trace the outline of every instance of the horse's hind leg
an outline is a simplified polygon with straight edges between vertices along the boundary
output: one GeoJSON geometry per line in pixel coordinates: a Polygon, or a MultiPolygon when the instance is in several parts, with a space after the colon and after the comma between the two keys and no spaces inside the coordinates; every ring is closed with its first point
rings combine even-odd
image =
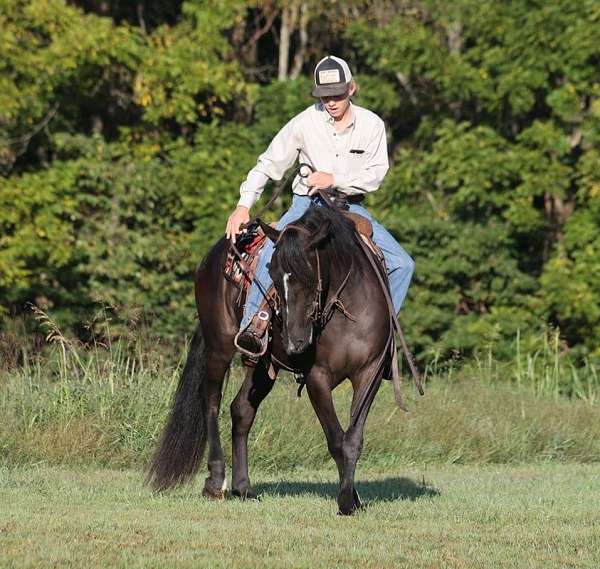
{"type": "Polygon", "coordinates": [[[212,350],[207,354],[207,379],[203,386],[206,418],[207,439],[208,447],[208,463],[209,475],[206,479],[202,494],[209,498],[223,498],[226,487],[225,461],[219,433],[219,413],[222,395],[224,377],[232,358],[233,350],[229,353],[219,352],[212,350]]]}
{"type": "Polygon", "coordinates": [[[244,498],[255,498],[256,494],[251,486],[248,473],[248,458],[247,447],[248,435],[254,421],[259,405],[272,389],[274,381],[270,378],[262,360],[254,368],[247,371],[245,379],[237,395],[231,405],[233,454],[232,455],[232,494],[244,498]]]}

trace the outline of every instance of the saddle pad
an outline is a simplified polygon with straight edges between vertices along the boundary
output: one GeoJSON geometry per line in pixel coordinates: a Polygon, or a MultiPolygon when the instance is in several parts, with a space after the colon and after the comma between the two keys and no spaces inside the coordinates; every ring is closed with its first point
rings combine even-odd
{"type": "Polygon", "coordinates": [[[373,234],[373,228],[371,222],[365,217],[359,214],[345,211],[344,215],[353,222],[359,234],[363,235],[371,239],[373,234]]]}

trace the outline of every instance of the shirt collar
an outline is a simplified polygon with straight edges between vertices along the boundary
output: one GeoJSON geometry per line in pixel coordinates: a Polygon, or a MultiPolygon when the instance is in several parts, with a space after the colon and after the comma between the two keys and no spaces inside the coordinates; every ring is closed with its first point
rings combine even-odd
{"type": "MultiPolygon", "coordinates": [[[[331,117],[321,102],[320,101],[318,105],[321,113],[322,113],[322,117],[324,121],[329,123],[329,124],[333,125],[334,121],[333,117],[331,117]]],[[[346,128],[347,129],[355,125],[356,117],[356,112],[355,107],[350,100],[350,109],[352,114],[352,118],[346,128]]]]}

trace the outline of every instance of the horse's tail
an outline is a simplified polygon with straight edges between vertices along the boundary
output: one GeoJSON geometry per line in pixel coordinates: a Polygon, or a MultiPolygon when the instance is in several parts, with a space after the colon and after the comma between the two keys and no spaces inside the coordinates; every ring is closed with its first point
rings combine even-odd
{"type": "Polygon", "coordinates": [[[173,399],[171,414],[163,432],[161,442],[154,454],[146,481],[158,490],[165,490],[188,481],[196,474],[205,451],[207,439],[205,387],[206,371],[206,352],[205,343],[200,325],[199,324],[192,341],[185,366],[173,399]]]}

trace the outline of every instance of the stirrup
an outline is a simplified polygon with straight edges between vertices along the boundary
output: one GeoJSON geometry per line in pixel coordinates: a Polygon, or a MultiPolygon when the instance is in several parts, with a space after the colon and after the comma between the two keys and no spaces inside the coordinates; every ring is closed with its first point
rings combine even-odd
{"type": "Polygon", "coordinates": [[[263,328],[264,332],[260,335],[255,332],[257,327],[253,326],[254,318],[247,327],[239,331],[234,338],[234,345],[239,352],[255,366],[258,361],[266,352],[268,345],[268,324],[270,317],[269,313],[261,309],[256,316],[260,320],[262,325],[258,329],[263,328]],[[245,334],[250,335],[253,341],[255,341],[260,347],[259,351],[254,352],[240,345],[239,341],[245,334]]]}

